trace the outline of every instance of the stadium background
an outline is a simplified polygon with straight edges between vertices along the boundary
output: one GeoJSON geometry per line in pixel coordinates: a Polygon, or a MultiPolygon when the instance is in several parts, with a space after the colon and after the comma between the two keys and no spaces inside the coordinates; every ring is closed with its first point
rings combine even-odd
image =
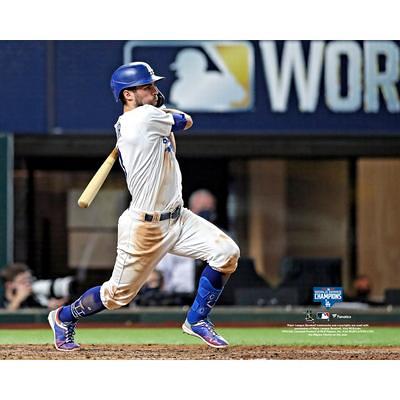
{"type": "MultiPolygon", "coordinates": [[[[205,54],[209,71],[219,70],[210,48],[214,48],[226,63],[229,73],[238,80],[246,92],[247,99],[222,111],[214,108],[191,112],[196,123],[191,133],[177,136],[178,154],[183,175],[185,203],[193,190],[205,186],[218,197],[218,224],[232,233],[240,245],[247,270],[240,267],[241,279],[230,285],[230,297],[217,316],[222,322],[284,323],[304,320],[304,310],[310,306],[309,300],[298,300],[308,295],[315,275],[305,282],[305,275],[285,283],[291,268],[327,270],[327,284],[337,277],[337,261],[341,266],[340,282],[349,293],[352,281],[357,274],[367,274],[373,282],[372,298],[385,303],[383,307],[354,312],[363,322],[398,323],[397,294],[387,303],[387,290],[400,288],[399,263],[398,184],[400,173],[399,144],[399,41],[227,42],[24,41],[1,41],[0,46],[0,159],[1,163],[0,198],[0,265],[16,260],[27,262],[39,277],[53,278],[84,271],[88,286],[108,278],[114,260],[117,215],[128,202],[122,173],[116,165],[91,209],[82,211],[75,207],[77,196],[115,143],[113,125],[121,109],[113,101],[109,87],[109,76],[116,66],[133,59],[147,59],[158,73],[168,77],[160,86],[168,98],[175,75],[168,67],[185,47],[195,48],[205,54]],[[235,310],[230,307],[238,298],[262,306],[235,310]],[[84,260],[82,256],[88,243],[95,243],[84,260]],[[260,286],[260,296],[254,298],[254,285],[260,286]],[[253,260],[255,274],[247,273],[251,268],[253,260]]],[[[182,310],[145,310],[128,318],[123,311],[114,317],[107,313],[98,319],[140,322],[177,322],[182,310]]],[[[21,312],[12,314],[1,312],[1,322],[44,322],[46,313],[21,312]]]]}

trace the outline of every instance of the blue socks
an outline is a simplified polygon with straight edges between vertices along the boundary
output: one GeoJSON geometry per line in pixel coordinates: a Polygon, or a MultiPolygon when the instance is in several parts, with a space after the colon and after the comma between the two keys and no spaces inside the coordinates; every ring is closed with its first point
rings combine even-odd
{"type": "MultiPolygon", "coordinates": [[[[217,271],[206,265],[201,276],[196,296],[193,304],[188,312],[187,319],[190,324],[194,324],[207,317],[216,303],[223,289],[227,276],[217,271]]],[[[103,304],[100,297],[100,290],[101,286],[97,286],[88,290],[74,302],[70,305],[62,307],[59,316],[60,320],[65,323],[76,322],[79,318],[84,317],[98,313],[106,308],[103,304]]]]}
{"type": "Polygon", "coordinates": [[[70,305],[62,307],[59,316],[60,320],[65,323],[72,322],[76,322],[79,318],[88,316],[99,312],[105,309],[100,297],[100,290],[101,286],[97,286],[88,290],[80,297],[74,302],[70,305]]]}
{"type": "Polygon", "coordinates": [[[203,271],[199,282],[199,286],[197,292],[194,302],[189,311],[187,317],[188,322],[191,324],[197,323],[201,320],[206,318],[217,301],[223,289],[223,280],[224,274],[213,269],[208,264],[203,271]]]}

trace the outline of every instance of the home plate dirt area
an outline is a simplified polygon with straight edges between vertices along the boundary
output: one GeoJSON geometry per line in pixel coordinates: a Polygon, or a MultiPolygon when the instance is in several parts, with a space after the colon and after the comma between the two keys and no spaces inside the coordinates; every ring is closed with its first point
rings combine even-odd
{"type": "Polygon", "coordinates": [[[56,351],[52,345],[0,345],[0,360],[252,360],[256,359],[273,360],[400,360],[400,347],[376,347],[368,346],[362,347],[340,346],[231,346],[225,349],[215,349],[202,345],[158,345],[154,344],[146,345],[94,345],[84,344],[79,351],[69,352],[56,351]]]}

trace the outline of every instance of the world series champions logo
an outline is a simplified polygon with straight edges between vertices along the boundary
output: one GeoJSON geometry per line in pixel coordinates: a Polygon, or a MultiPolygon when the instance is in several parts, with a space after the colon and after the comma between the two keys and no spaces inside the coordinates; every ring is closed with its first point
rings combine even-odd
{"type": "Polygon", "coordinates": [[[128,41],[124,47],[124,63],[141,60],[149,63],[158,75],[167,77],[158,83],[158,87],[166,96],[168,105],[191,112],[240,112],[252,109],[254,102],[254,50],[252,44],[248,41],[128,41]]]}
{"type": "Polygon", "coordinates": [[[343,287],[313,287],[313,302],[320,302],[322,306],[326,308],[326,309],[330,309],[334,304],[343,301],[343,287]]]}

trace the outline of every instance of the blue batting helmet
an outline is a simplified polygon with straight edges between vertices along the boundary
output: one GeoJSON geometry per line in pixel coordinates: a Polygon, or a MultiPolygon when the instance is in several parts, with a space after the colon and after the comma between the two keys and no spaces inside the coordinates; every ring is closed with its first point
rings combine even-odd
{"type": "Polygon", "coordinates": [[[150,65],[144,62],[133,62],[128,64],[123,65],[116,69],[112,75],[111,80],[111,88],[115,99],[117,103],[118,102],[121,91],[126,88],[139,86],[153,83],[164,78],[160,76],[155,75],[153,70],[150,65]]]}

